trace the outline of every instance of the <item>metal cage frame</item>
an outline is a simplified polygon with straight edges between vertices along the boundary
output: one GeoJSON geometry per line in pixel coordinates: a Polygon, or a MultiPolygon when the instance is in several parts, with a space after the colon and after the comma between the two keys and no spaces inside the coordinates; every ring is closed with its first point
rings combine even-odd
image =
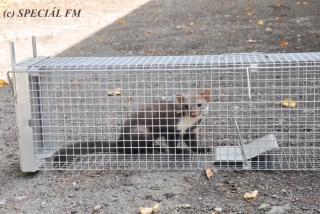
{"type": "Polygon", "coordinates": [[[118,57],[96,57],[54,58],[37,56],[35,37],[33,37],[33,57],[17,64],[15,60],[14,44],[11,42],[12,71],[8,72],[8,78],[13,80],[11,84],[16,102],[17,125],[19,130],[20,163],[22,171],[51,170],[79,170],[148,169],[154,170],[163,169],[186,170],[213,167],[220,169],[281,170],[320,170],[320,52],[312,53],[295,53],[273,54],[258,53],[242,54],[228,54],[208,56],[118,57]],[[62,164],[56,164],[49,159],[57,149],[80,140],[104,138],[112,128],[115,132],[106,137],[111,139],[118,134],[117,130],[128,115],[137,106],[156,99],[171,99],[179,91],[195,87],[210,88],[212,95],[208,113],[198,134],[199,140],[212,150],[204,154],[196,154],[192,153],[185,155],[163,153],[159,154],[91,154],[73,157],[72,161],[62,164]],[[108,96],[108,92],[119,87],[125,91],[119,96],[108,96]],[[138,84],[133,82],[134,78],[143,81],[138,84]],[[128,107],[125,111],[117,108],[128,107]]]}

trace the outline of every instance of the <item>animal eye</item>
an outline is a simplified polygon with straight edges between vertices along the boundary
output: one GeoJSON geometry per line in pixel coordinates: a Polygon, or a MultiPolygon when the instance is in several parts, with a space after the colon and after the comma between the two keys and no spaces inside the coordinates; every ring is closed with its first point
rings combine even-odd
{"type": "Polygon", "coordinates": [[[199,107],[201,107],[202,104],[200,103],[196,105],[199,107]]]}
{"type": "Polygon", "coordinates": [[[188,109],[188,105],[185,105],[185,108],[188,109]]]}

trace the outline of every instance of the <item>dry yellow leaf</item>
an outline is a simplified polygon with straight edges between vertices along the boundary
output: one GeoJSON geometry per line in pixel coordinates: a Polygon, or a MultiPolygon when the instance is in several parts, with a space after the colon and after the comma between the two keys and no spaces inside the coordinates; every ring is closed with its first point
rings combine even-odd
{"type": "Polygon", "coordinates": [[[252,40],[250,39],[246,42],[251,43],[256,43],[256,40],[252,40]]]}
{"type": "Polygon", "coordinates": [[[91,173],[93,174],[88,174],[88,177],[100,177],[102,175],[91,173]]]}
{"type": "Polygon", "coordinates": [[[263,25],[265,23],[262,21],[258,21],[257,24],[259,25],[263,25]]]}
{"type": "Polygon", "coordinates": [[[140,207],[139,212],[141,214],[152,214],[153,212],[153,208],[145,207],[140,207]]]}
{"type": "Polygon", "coordinates": [[[79,85],[81,84],[76,80],[74,80],[73,83],[79,85]]]}
{"type": "Polygon", "coordinates": [[[194,26],[196,24],[192,22],[188,24],[190,25],[188,26],[194,26]]]}
{"type": "Polygon", "coordinates": [[[148,35],[151,34],[151,31],[146,31],[147,36],[148,35]]]}
{"type": "Polygon", "coordinates": [[[213,175],[213,170],[211,169],[206,169],[206,175],[209,180],[213,175]]]}
{"type": "Polygon", "coordinates": [[[73,178],[72,178],[66,177],[68,178],[64,178],[60,181],[64,182],[67,182],[73,180],[73,178]]]}
{"type": "Polygon", "coordinates": [[[287,42],[283,40],[281,43],[281,46],[284,47],[288,46],[288,43],[287,42]]]}
{"type": "Polygon", "coordinates": [[[152,213],[157,213],[159,210],[160,204],[158,203],[157,202],[154,206],[152,211],[154,212],[152,213]]]}
{"type": "Polygon", "coordinates": [[[289,106],[293,108],[297,106],[297,103],[291,98],[287,98],[281,102],[282,105],[286,107],[290,107],[289,106]]]}
{"type": "Polygon", "coordinates": [[[268,31],[269,32],[273,30],[269,27],[268,27],[264,29],[266,30],[264,31],[268,31]]]}
{"type": "Polygon", "coordinates": [[[127,98],[123,101],[125,102],[129,102],[133,100],[133,98],[131,97],[129,98],[127,98]]]}
{"type": "Polygon", "coordinates": [[[314,110],[308,109],[307,109],[303,111],[305,114],[314,114],[314,110]]]}
{"type": "Polygon", "coordinates": [[[103,40],[102,36],[101,38],[100,36],[98,39],[99,42],[102,42],[103,40]]]}
{"type": "Polygon", "coordinates": [[[119,22],[121,24],[125,24],[127,22],[123,19],[120,19],[119,22]]]}
{"type": "Polygon", "coordinates": [[[256,198],[258,194],[258,190],[254,190],[254,191],[250,193],[246,193],[244,196],[245,199],[252,199],[256,198]]]}
{"type": "Polygon", "coordinates": [[[237,19],[240,18],[240,15],[237,15],[236,17],[237,19]]]}
{"type": "Polygon", "coordinates": [[[108,96],[114,96],[121,95],[121,89],[119,88],[113,91],[109,91],[108,93],[108,96]]]}
{"type": "Polygon", "coordinates": [[[8,82],[2,79],[0,79],[0,87],[4,87],[4,85],[8,85],[8,82]]]}
{"type": "Polygon", "coordinates": [[[247,7],[246,10],[247,11],[251,11],[253,9],[251,7],[247,7]]]}

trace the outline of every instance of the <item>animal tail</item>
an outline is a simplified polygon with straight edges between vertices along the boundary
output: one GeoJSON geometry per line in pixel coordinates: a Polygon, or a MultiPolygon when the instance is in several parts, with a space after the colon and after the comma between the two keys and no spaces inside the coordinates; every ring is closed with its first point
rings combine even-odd
{"type": "Polygon", "coordinates": [[[100,153],[110,152],[108,153],[114,152],[118,152],[116,146],[116,142],[100,141],[93,141],[91,142],[78,142],[74,144],[67,147],[62,148],[55,152],[52,156],[52,160],[55,162],[66,162],[70,160],[76,156],[95,153],[100,153]]]}

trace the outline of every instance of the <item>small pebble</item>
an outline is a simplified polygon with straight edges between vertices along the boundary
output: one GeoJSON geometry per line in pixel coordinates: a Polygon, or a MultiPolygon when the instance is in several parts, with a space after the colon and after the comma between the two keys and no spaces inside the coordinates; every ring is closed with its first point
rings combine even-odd
{"type": "Polygon", "coordinates": [[[213,209],[215,210],[215,211],[219,213],[222,212],[222,208],[217,208],[219,207],[213,209]]]}
{"type": "Polygon", "coordinates": [[[271,208],[271,205],[267,204],[261,204],[258,209],[261,210],[263,210],[271,208]]]}
{"type": "Polygon", "coordinates": [[[77,213],[77,210],[76,209],[72,209],[71,212],[71,214],[73,214],[77,213]]]}
{"type": "Polygon", "coordinates": [[[192,206],[189,204],[179,204],[175,207],[180,208],[189,208],[192,206]]]}
{"type": "Polygon", "coordinates": [[[96,212],[100,210],[102,208],[100,207],[102,206],[98,205],[94,207],[94,212],[96,212]]]}

